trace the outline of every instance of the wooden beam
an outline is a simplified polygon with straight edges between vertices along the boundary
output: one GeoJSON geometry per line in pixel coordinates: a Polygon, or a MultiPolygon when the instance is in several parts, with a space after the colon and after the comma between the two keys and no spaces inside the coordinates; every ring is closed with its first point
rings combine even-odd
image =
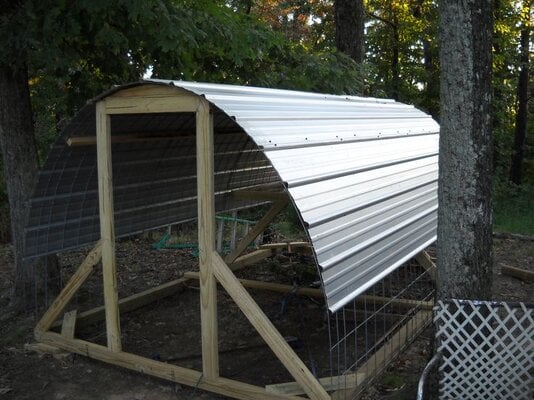
{"type": "Polygon", "coordinates": [[[73,275],[37,324],[36,329],[44,331],[49,330],[55,321],[63,311],[74,295],[78,291],[81,286],[87,279],[93,271],[94,266],[101,260],[101,242],[99,241],[89,253],[73,275]]]}
{"type": "Polygon", "coordinates": [[[110,117],[106,112],[107,104],[106,100],[96,103],[96,125],[99,205],[100,227],[102,250],[103,282],[104,298],[106,313],[106,322],[107,344],[111,351],[121,351],[121,342],[120,321],[118,303],[117,273],[115,251],[114,213],[113,198],[112,158],[111,149],[111,134],[110,117]]]}
{"type": "Polygon", "coordinates": [[[390,304],[399,307],[411,309],[412,308],[419,307],[424,310],[432,310],[434,303],[433,301],[427,301],[407,299],[403,299],[393,298],[371,295],[360,295],[354,300],[359,304],[373,303],[380,304],[390,304]]]}
{"type": "Polygon", "coordinates": [[[165,113],[196,112],[199,106],[199,96],[190,95],[168,94],[170,95],[157,95],[152,96],[148,95],[143,95],[127,97],[119,96],[113,96],[105,98],[106,106],[106,110],[107,114],[123,114],[165,113]]]}
{"type": "Polygon", "coordinates": [[[283,210],[289,200],[286,197],[286,199],[275,202],[269,210],[253,227],[238,244],[234,250],[225,257],[225,261],[229,264],[233,263],[242,252],[250,245],[258,235],[262,233],[265,229],[279,213],[283,210]]]}
{"type": "MultiPolygon", "coordinates": [[[[364,373],[354,373],[345,375],[319,378],[318,380],[325,390],[329,392],[339,390],[341,389],[354,388],[365,380],[366,376],[364,373]]],[[[286,382],[288,383],[273,384],[265,386],[267,392],[285,396],[290,395],[300,395],[305,393],[296,382],[286,382]]]]}
{"type": "Polygon", "coordinates": [[[67,338],[73,339],[75,336],[76,324],[77,310],[73,310],[68,312],[64,314],[61,332],[61,335],[67,338]]]}
{"type": "Polygon", "coordinates": [[[312,247],[310,243],[308,242],[288,242],[286,243],[269,243],[261,245],[260,244],[260,249],[270,249],[287,248],[288,246],[291,248],[310,248],[312,247]]]}
{"type": "Polygon", "coordinates": [[[425,269],[431,278],[434,282],[436,281],[436,277],[437,269],[436,265],[432,260],[428,253],[425,251],[420,252],[415,258],[418,263],[425,269]]]}
{"type": "MultiPolygon", "coordinates": [[[[153,302],[172,295],[179,291],[189,279],[185,278],[180,278],[135,294],[119,300],[119,307],[121,314],[135,310],[147,305],[153,302]]],[[[100,306],[95,308],[82,312],[77,315],[77,326],[81,327],[96,323],[105,318],[105,306],[100,306]]],[[[62,322],[57,322],[51,326],[54,327],[59,327],[62,322]]]]}
{"type": "MultiPolygon", "coordinates": [[[[431,322],[432,318],[432,312],[425,310],[420,311],[398,329],[398,331],[389,338],[363,365],[358,368],[356,372],[345,375],[320,378],[319,381],[326,390],[330,391],[339,389],[343,391],[356,388],[367,380],[373,378],[391,362],[401,350],[431,322]]],[[[281,395],[298,395],[306,393],[297,382],[289,382],[279,384],[269,385],[265,386],[267,391],[281,395]]],[[[339,397],[344,398],[333,394],[332,399],[339,397]]]]}
{"type": "Polygon", "coordinates": [[[297,382],[298,382],[310,399],[315,400],[327,400],[331,399],[321,385],[263,312],[243,286],[235,276],[218,253],[213,252],[214,271],[215,275],[220,283],[244,314],[267,344],[297,382]]]}
{"type": "MultiPolygon", "coordinates": [[[[273,292],[287,293],[293,291],[297,294],[316,298],[320,299],[324,299],[324,295],[322,289],[315,288],[301,287],[296,290],[294,286],[270,282],[264,282],[255,280],[239,279],[239,282],[246,288],[260,290],[275,291],[273,292]]],[[[369,295],[360,295],[354,300],[359,304],[373,303],[382,305],[383,304],[389,304],[408,309],[419,307],[423,310],[432,310],[434,303],[433,301],[426,301],[406,299],[397,299],[379,296],[369,295]]],[[[194,279],[199,279],[199,276],[197,272],[186,272],[183,278],[194,279]]]]}
{"type": "MultiPolygon", "coordinates": [[[[242,279],[238,279],[242,286],[249,289],[264,290],[277,292],[282,293],[287,293],[295,290],[294,286],[269,282],[265,282],[254,280],[242,279]]],[[[295,293],[300,295],[318,298],[324,298],[323,292],[319,289],[311,288],[299,288],[295,293]]],[[[198,280],[199,276],[198,272],[184,272],[184,278],[194,280],[198,280]]]]}
{"type": "Polygon", "coordinates": [[[267,258],[273,255],[273,251],[269,249],[259,249],[247,254],[243,255],[239,257],[233,262],[229,266],[233,272],[246,266],[254,264],[267,258]]]}
{"type": "Polygon", "coordinates": [[[534,282],[534,272],[532,271],[527,270],[514,267],[505,264],[501,264],[501,272],[502,274],[511,276],[522,280],[526,282],[534,282]]]}
{"type": "Polygon", "coordinates": [[[288,196],[287,192],[264,191],[256,190],[240,190],[232,192],[232,196],[237,199],[250,200],[262,200],[275,202],[279,201],[288,200],[288,196]]]}
{"type": "Polygon", "coordinates": [[[304,400],[300,397],[290,396],[281,396],[269,393],[264,388],[239,382],[221,377],[211,380],[198,371],[147,358],[122,351],[112,352],[109,348],[79,339],[68,339],[55,332],[49,332],[36,331],[36,338],[43,343],[111,364],[163,379],[216,393],[233,398],[245,400],[304,400]]]}
{"type": "MultiPolygon", "coordinates": [[[[162,141],[171,140],[182,139],[189,136],[173,134],[175,135],[161,136],[147,136],[147,134],[127,134],[129,135],[111,136],[111,144],[124,143],[149,142],[158,142],[162,141]]],[[[72,147],[76,147],[89,146],[96,145],[96,136],[74,136],[69,138],[68,138],[66,142],[68,146],[72,147]]]]}
{"type": "Polygon", "coordinates": [[[196,114],[196,129],[197,133],[196,144],[197,176],[198,233],[199,253],[201,330],[203,372],[207,379],[212,380],[216,379],[219,375],[218,338],[217,307],[217,289],[213,269],[213,255],[216,251],[215,234],[215,210],[213,121],[208,100],[202,99],[199,104],[196,114]]]}

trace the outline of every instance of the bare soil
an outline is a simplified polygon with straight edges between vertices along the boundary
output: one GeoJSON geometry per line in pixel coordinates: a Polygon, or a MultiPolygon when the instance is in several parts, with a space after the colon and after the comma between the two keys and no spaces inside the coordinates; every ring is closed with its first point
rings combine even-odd
{"type": "MultiPolygon", "coordinates": [[[[32,330],[41,312],[33,309],[29,312],[15,314],[9,307],[9,295],[13,274],[11,253],[8,245],[0,248],[0,400],[17,399],[143,400],[198,399],[225,399],[223,397],[192,388],[153,378],[76,355],[55,357],[26,350],[24,344],[33,342],[32,330]]],[[[201,368],[197,288],[193,285],[175,295],[123,316],[121,322],[125,350],[138,354],[192,368],[201,368]]],[[[219,321],[222,376],[261,385],[292,380],[229,298],[222,291],[219,295],[219,321]]],[[[118,249],[121,297],[129,295],[179,277],[185,271],[194,269],[197,262],[192,250],[153,250],[145,237],[119,242],[118,249]]],[[[324,332],[327,328],[322,303],[306,298],[298,302],[284,298],[282,294],[252,292],[255,299],[287,339],[306,337],[307,346],[324,346],[324,332]],[[288,323],[288,321],[306,321],[302,323],[288,323]]],[[[366,400],[387,399],[414,399],[417,380],[430,355],[431,343],[431,332],[426,330],[388,369],[382,377],[361,396],[366,400]]],[[[534,240],[495,239],[494,299],[533,302],[534,285],[500,273],[501,266],[505,265],[534,270],[534,240]]],[[[270,262],[243,272],[243,276],[291,284],[295,279],[311,281],[314,276],[295,276],[295,270],[277,262],[270,262]]],[[[72,306],[81,310],[101,304],[101,288],[97,272],[74,299],[72,306]]],[[[61,255],[65,279],[82,260],[86,250],[61,255]]],[[[104,344],[101,323],[79,329],[78,336],[104,344]]],[[[309,356],[306,346],[295,339],[295,349],[306,362],[309,356]]],[[[319,369],[327,366],[327,359],[315,359],[319,369]]],[[[327,370],[318,370],[318,374],[327,375],[327,370]]]]}

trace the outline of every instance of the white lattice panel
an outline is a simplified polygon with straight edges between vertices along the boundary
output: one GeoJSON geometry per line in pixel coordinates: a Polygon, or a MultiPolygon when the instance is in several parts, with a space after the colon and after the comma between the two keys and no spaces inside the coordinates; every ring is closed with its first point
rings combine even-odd
{"type": "Polygon", "coordinates": [[[532,400],[534,392],[534,327],[533,308],[520,303],[513,307],[503,302],[462,301],[454,300],[449,302],[439,302],[436,308],[435,322],[437,328],[438,350],[442,355],[442,361],[439,368],[440,378],[439,392],[441,400],[478,400],[482,399],[503,400],[532,400]]]}

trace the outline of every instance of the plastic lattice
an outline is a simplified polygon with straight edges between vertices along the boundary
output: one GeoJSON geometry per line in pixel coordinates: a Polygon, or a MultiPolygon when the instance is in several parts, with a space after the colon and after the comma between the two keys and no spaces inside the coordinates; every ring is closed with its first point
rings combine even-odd
{"type": "Polygon", "coordinates": [[[512,305],[504,302],[490,302],[453,300],[449,302],[439,302],[436,308],[435,321],[437,327],[436,334],[438,345],[437,349],[442,355],[442,361],[439,368],[440,377],[439,390],[441,400],[458,399],[468,400],[473,399],[503,399],[529,400],[533,398],[534,388],[534,327],[533,308],[521,303],[512,305]]]}

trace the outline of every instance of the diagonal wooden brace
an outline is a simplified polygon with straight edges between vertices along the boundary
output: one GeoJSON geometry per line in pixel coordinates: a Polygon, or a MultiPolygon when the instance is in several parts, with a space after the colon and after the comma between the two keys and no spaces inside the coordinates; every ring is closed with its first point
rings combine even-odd
{"type": "Polygon", "coordinates": [[[214,252],[212,257],[213,261],[213,271],[217,279],[254,327],[267,344],[308,396],[312,400],[329,400],[330,397],[322,386],[299,357],[289,345],[272,323],[239,281],[218,253],[214,252]]]}
{"type": "Polygon", "coordinates": [[[59,316],[72,298],[93,271],[94,266],[101,260],[101,242],[99,241],[89,253],[71,278],[37,324],[35,329],[39,331],[48,331],[54,322],[59,316]]]}
{"type": "Polygon", "coordinates": [[[289,199],[285,198],[275,202],[269,210],[254,226],[237,245],[235,249],[229,254],[225,258],[226,263],[230,264],[234,262],[239,256],[257,236],[265,230],[265,229],[279,213],[283,210],[287,203],[289,199]]]}

